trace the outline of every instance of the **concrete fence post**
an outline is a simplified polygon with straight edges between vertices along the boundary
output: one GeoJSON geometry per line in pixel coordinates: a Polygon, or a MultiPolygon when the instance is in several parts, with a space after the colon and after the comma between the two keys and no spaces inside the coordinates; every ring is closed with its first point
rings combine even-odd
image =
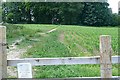
{"type": "Polygon", "coordinates": [[[6,47],[6,27],[5,26],[1,26],[0,24],[0,80],[3,78],[7,78],[7,60],[6,47]]]}
{"type": "Polygon", "coordinates": [[[100,60],[101,74],[101,78],[112,78],[112,59],[111,61],[112,57],[111,59],[112,53],[111,40],[111,36],[107,35],[101,35],[100,38],[100,60]]]}

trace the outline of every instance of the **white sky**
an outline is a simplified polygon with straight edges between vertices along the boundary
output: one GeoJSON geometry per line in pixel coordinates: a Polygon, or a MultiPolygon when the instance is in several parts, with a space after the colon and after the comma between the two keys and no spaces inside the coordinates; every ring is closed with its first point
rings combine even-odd
{"type": "Polygon", "coordinates": [[[108,4],[109,3],[111,8],[112,8],[113,13],[118,13],[118,3],[120,0],[108,0],[108,4]]]}

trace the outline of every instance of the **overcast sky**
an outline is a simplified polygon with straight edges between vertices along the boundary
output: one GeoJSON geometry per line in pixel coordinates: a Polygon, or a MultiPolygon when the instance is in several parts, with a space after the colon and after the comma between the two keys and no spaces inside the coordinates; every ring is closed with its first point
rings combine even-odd
{"type": "Polygon", "coordinates": [[[108,4],[109,3],[111,8],[112,8],[113,13],[118,13],[118,3],[120,0],[108,0],[108,4]]]}

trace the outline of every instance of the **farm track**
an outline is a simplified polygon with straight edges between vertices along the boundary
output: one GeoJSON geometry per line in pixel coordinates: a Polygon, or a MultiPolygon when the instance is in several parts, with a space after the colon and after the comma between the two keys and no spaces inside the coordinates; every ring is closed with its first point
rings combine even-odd
{"type": "MultiPolygon", "coordinates": [[[[19,47],[18,49],[18,47],[23,40],[24,40],[26,39],[22,37],[22,38],[14,41],[9,47],[9,49],[7,49],[7,59],[20,59],[23,54],[27,52],[27,49],[28,51],[31,47],[32,49],[32,45],[30,45],[26,47],[20,49],[19,47]]],[[[13,67],[9,67],[7,68],[8,78],[9,76],[12,77],[17,77],[17,69],[13,67]]],[[[57,30],[57,28],[53,28],[55,29],[52,29],[44,33],[40,33],[43,35],[48,34],[57,30]]]]}
{"type": "MultiPolygon", "coordinates": [[[[77,34],[79,33],[75,32],[72,34],[76,41],[77,42],[77,46],[80,48],[83,53],[88,53],[89,52],[85,46],[86,46],[86,42],[84,42],[85,39],[89,40],[93,42],[94,42],[92,38],[87,36],[88,37],[84,37],[85,35],[84,36],[81,34],[77,34]],[[79,45],[82,44],[85,43],[85,45],[81,46],[79,45]],[[81,36],[81,37],[80,38],[80,36],[81,36]],[[81,43],[81,41],[82,41],[82,42],[81,43]]],[[[94,52],[92,52],[93,54],[94,55],[98,56],[99,52],[95,47],[94,47],[92,51],[94,52]]],[[[91,47],[92,47],[92,46],[91,45],[91,47]]]]}
{"type": "MultiPolygon", "coordinates": [[[[7,51],[7,59],[20,59],[22,54],[25,54],[23,53],[27,52],[28,49],[32,47],[33,46],[29,46],[25,48],[20,49],[19,47],[18,49],[18,45],[24,40],[24,38],[20,38],[22,39],[19,39],[15,41],[14,42],[12,45],[10,45],[9,49],[7,51]]],[[[10,67],[7,68],[8,76],[17,77],[17,72],[16,68],[10,67]]]]}
{"type": "Polygon", "coordinates": [[[60,32],[62,33],[59,35],[59,41],[62,43],[64,43],[64,37],[65,39],[64,32],[60,32]]]}
{"type": "Polygon", "coordinates": [[[84,40],[78,39],[81,37],[78,35],[77,34],[75,31],[72,35],[75,40],[76,44],[76,45],[78,48],[79,49],[83,52],[86,53],[88,53],[88,50],[83,46],[81,46],[81,42],[79,42],[84,40]]]}
{"type": "Polygon", "coordinates": [[[78,56],[78,53],[75,51],[80,50],[76,47],[77,46],[70,43],[76,43],[73,41],[75,41],[73,37],[70,33],[66,33],[65,36],[66,36],[65,43],[65,44],[69,50],[71,55],[78,56]],[[69,42],[69,43],[68,44],[68,42],[69,42]]]}
{"type": "Polygon", "coordinates": [[[76,56],[79,56],[78,52],[88,53],[87,49],[80,45],[81,42],[79,42],[83,40],[78,38],[81,37],[77,35],[76,32],[67,32],[66,34],[67,40],[66,38],[66,42],[70,42],[65,45],[68,45],[72,52],[73,54],[73,51],[75,55],[76,53],[76,56]],[[71,43],[73,44],[70,44],[71,43]]]}
{"type": "Polygon", "coordinates": [[[37,34],[41,35],[42,36],[48,36],[46,35],[57,30],[57,28],[53,28],[55,29],[48,30],[47,32],[42,32],[44,33],[38,32],[37,34]]]}
{"type": "MultiPolygon", "coordinates": [[[[85,36],[85,34],[81,34],[80,32],[71,31],[68,31],[64,32],[64,38],[65,36],[64,43],[70,51],[70,52],[75,54],[75,56],[82,56],[86,55],[89,56],[96,55],[96,57],[99,53],[99,52],[95,47],[94,48],[94,43],[91,44],[93,45],[93,46],[90,46],[90,47],[86,45],[90,44],[92,43],[90,43],[88,43],[83,40],[91,40],[89,41],[93,40],[92,38],[88,36],[87,37],[83,37],[85,36]],[[89,48],[90,48],[90,50],[86,49],[89,48]],[[79,55],[78,53],[79,51],[79,55]]],[[[93,43],[94,41],[92,41],[93,43]]]]}

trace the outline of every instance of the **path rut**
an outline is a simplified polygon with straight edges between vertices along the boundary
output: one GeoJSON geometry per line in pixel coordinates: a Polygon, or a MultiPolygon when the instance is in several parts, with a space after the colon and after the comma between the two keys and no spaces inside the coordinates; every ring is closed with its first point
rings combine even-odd
{"type": "MultiPolygon", "coordinates": [[[[14,43],[12,43],[9,47],[9,49],[7,49],[7,59],[20,59],[23,54],[27,52],[27,50],[28,50],[33,47],[31,46],[33,45],[28,46],[25,48],[21,48],[21,49],[18,47],[19,45],[25,38],[20,38],[22,39],[15,40],[14,43]]],[[[8,67],[7,69],[8,77],[10,76],[11,77],[17,77],[17,72],[16,68],[12,67],[8,67]]],[[[55,29],[52,29],[44,33],[44,34],[53,32],[57,30],[57,28],[53,28],[55,29]]]]}

